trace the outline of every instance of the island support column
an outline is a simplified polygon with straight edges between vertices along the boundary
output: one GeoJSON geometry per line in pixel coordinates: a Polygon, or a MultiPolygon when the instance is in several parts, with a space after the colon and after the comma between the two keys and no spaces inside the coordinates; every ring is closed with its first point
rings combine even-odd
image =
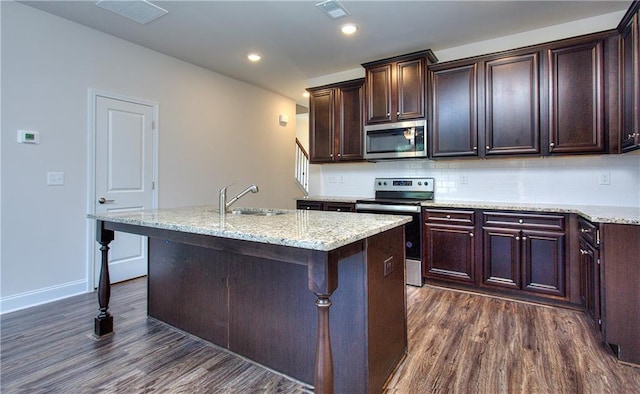
{"type": "Polygon", "coordinates": [[[317,299],[315,304],[318,311],[318,321],[316,341],[316,350],[314,380],[314,392],[318,394],[333,394],[334,390],[334,376],[330,334],[329,315],[329,309],[331,305],[330,297],[337,287],[338,283],[338,276],[337,265],[338,259],[336,254],[330,252],[326,253],[315,252],[312,257],[309,265],[308,278],[308,288],[316,295],[317,299]]]}
{"type": "Polygon", "coordinates": [[[104,230],[104,221],[97,221],[96,234],[96,241],[101,245],[100,249],[102,254],[101,261],[101,266],[98,290],[99,312],[94,321],[94,335],[100,337],[109,334],[113,332],[113,317],[108,311],[110,296],[110,283],[108,263],[108,257],[109,243],[114,240],[114,232],[110,230],[104,230]]]}

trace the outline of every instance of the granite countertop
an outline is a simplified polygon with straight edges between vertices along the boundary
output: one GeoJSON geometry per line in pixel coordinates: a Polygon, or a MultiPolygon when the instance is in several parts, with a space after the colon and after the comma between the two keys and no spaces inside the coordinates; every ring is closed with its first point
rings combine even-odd
{"type": "Polygon", "coordinates": [[[277,215],[260,215],[227,213],[225,219],[221,219],[218,210],[210,206],[202,206],[120,213],[90,214],[88,218],[106,221],[206,235],[315,250],[326,251],[338,248],[410,222],[412,218],[408,216],[298,210],[266,210],[278,213],[277,215]]]}
{"type": "MultiPolygon", "coordinates": [[[[471,201],[463,201],[441,200],[438,199],[422,203],[422,207],[435,207],[469,209],[480,209],[501,210],[564,213],[570,213],[577,214],[594,223],[604,223],[623,224],[640,225],[640,206],[634,207],[602,206],[583,205],[573,204],[556,204],[524,202],[519,203],[505,202],[471,201]]],[[[333,197],[309,196],[298,200],[331,201],[353,203],[362,198],[352,197],[333,197]]]]}

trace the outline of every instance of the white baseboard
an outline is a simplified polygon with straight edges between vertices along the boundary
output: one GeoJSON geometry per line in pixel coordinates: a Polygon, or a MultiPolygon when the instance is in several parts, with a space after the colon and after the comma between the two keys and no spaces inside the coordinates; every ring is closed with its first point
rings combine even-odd
{"type": "Polygon", "coordinates": [[[66,298],[87,292],[88,285],[86,280],[80,280],[71,282],[18,294],[0,298],[0,314],[4,314],[22,309],[51,302],[57,300],[66,298]]]}

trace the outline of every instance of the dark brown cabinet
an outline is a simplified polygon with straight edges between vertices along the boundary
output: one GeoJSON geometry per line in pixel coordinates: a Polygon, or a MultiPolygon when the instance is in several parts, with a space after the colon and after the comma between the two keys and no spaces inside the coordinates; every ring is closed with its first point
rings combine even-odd
{"type": "Polygon", "coordinates": [[[635,1],[625,15],[618,27],[620,34],[619,48],[620,80],[619,88],[620,92],[620,148],[622,152],[640,149],[640,25],[640,2],[635,1]]]}
{"type": "Polygon", "coordinates": [[[486,142],[485,155],[489,156],[511,154],[540,154],[540,88],[539,83],[540,65],[540,53],[536,51],[531,53],[513,54],[506,57],[502,56],[492,59],[487,59],[484,64],[484,79],[485,93],[484,114],[486,142]]]}
{"type": "Polygon", "coordinates": [[[579,233],[580,289],[580,298],[590,322],[595,329],[600,333],[602,324],[601,315],[601,275],[599,249],[599,231],[598,226],[584,219],[580,218],[578,220],[579,233]]]}
{"type": "Polygon", "coordinates": [[[423,249],[425,265],[423,275],[428,278],[464,283],[476,283],[475,266],[476,241],[475,232],[475,215],[473,210],[429,209],[423,209],[424,227],[424,245],[423,249]]]}
{"type": "Polygon", "coordinates": [[[388,59],[380,60],[363,64],[365,70],[366,92],[366,124],[373,124],[394,122],[425,117],[425,88],[426,66],[428,62],[438,62],[431,51],[427,50],[388,59]]]}
{"type": "Polygon", "coordinates": [[[605,88],[605,44],[609,45],[605,37],[596,37],[554,44],[548,48],[546,54],[548,78],[549,117],[548,121],[549,133],[548,153],[605,153],[605,102],[604,98],[605,88]]]}
{"type": "Polygon", "coordinates": [[[614,30],[500,53],[429,66],[428,78],[430,129],[430,153],[432,158],[463,157],[498,157],[518,155],[543,155],[597,153],[616,151],[617,143],[610,143],[609,138],[617,133],[617,89],[611,89],[618,84],[617,63],[617,36],[614,30]]]}
{"type": "Polygon", "coordinates": [[[483,241],[482,286],[518,290],[544,296],[565,297],[565,217],[561,215],[547,215],[528,213],[488,212],[483,212],[483,241]]]}
{"type": "Polygon", "coordinates": [[[441,66],[437,65],[430,67],[429,76],[429,82],[431,98],[431,127],[429,147],[431,158],[470,156],[478,156],[478,127],[477,104],[477,91],[478,63],[472,63],[456,63],[451,65],[441,66]]]}
{"type": "Polygon", "coordinates": [[[296,209],[309,210],[335,211],[338,212],[355,212],[355,203],[342,202],[338,201],[330,201],[308,200],[297,200],[296,205],[296,209]]]}
{"type": "Polygon", "coordinates": [[[600,247],[601,266],[604,292],[602,314],[604,339],[611,347],[620,360],[640,365],[640,225],[631,225],[606,223],[600,225],[601,242],[600,247]]]}
{"type": "Polygon", "coordinates": [[[360,79],[336,84],[307,89],[310,93],[310,114],[309,118],[310,140],[310,163],[324,163],[344,161],[355,161],[363,159],[363,121],[364,79],[360,79]]]}

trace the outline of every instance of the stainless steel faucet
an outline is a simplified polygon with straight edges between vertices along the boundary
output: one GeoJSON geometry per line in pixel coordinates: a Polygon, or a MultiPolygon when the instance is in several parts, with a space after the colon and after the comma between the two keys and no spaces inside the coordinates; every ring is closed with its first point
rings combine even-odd
{"type": "Polygon", "coordinates": [[[254,193],[258,193],[259,190],[257,185],[252,184],[228,202],[226,200],[226,196],[227,186],[222,188],[219,193],[219,206],[220,216],[224,217],[229,207],[245,195],[250,192],[254,193]]]}

